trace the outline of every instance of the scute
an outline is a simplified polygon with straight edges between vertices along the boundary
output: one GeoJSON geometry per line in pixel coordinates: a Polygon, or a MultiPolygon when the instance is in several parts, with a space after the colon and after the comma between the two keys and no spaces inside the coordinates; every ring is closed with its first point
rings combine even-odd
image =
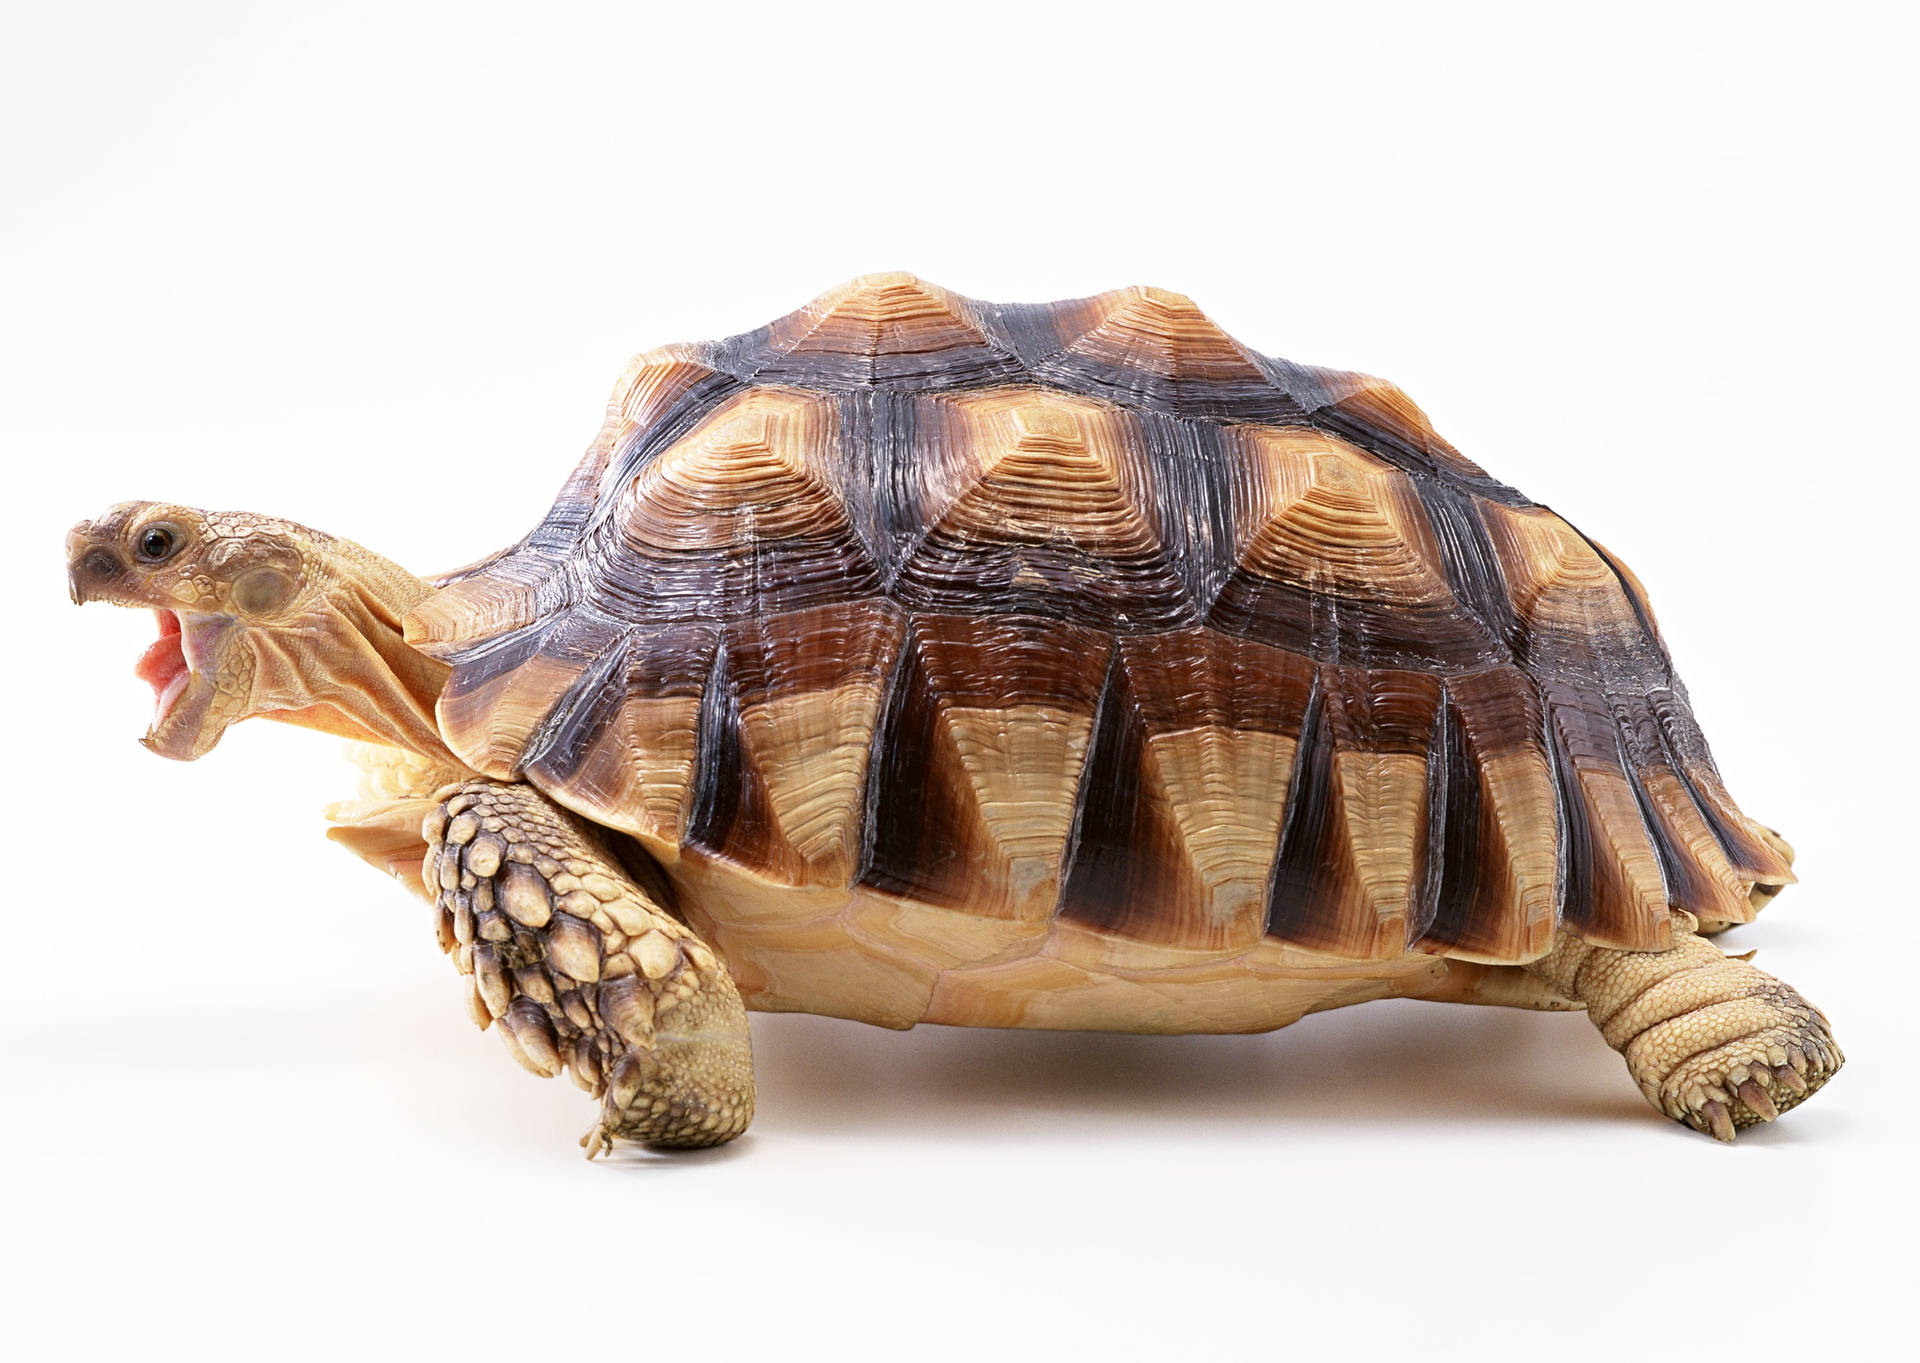
{"type": "Polygon", "coordinates": [[[408,620],[408,640],[455,665],[439,714],[450,747],[489,776],[522,777],[700,879],[798,896],[785,943],[835,940],[848,905],[897,906],[865,920],[871,961],[943,1005],[935,975],[977,951],[1008,969],[1038,952],[1065,960],[1105,941],[1114,960],[1223,961],[1282,946],[1330,960],[1383,961],[1424,952],[1502,963],[1538,957],[1562,926],[1614,947],[1664,946],[1670,904],[1718,921],[1744,921],[1753,889],[1792,879],[1776,842],[1743,815],[1722,787],[1637,580],[1573,527],[1462,458],[1392,384],[1258,355],[1178,295],[1141,288],[1049,305],[996,306],[901,275],[858,279],[756,333],[643,354],[621,379],[600,435],[543,522],[516,547],[453,577],[408,620]]]}

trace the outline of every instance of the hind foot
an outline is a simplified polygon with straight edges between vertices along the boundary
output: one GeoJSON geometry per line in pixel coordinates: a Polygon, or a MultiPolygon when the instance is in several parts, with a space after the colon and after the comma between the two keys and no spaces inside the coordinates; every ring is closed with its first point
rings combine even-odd
{"type": "Polygon", "coordinates": [[[1741,959],[1727,956],[1696,934],[1693,917],[1677,910],[1673,916],[1674,947],[1664,952],[1632,952],[1592,946],[1565,934],[1548,955],[1524,968],[1586,1004],[1588,1014],[1610,1046],[1621,1053],[1648,1102],[1673,1119],[1726,1142],[1741,1128],[1769,1121],[1806,1100],[1837,1072],[1844,1060],[1823,1014],[1790,987],[1741,959]]]}
{"type": "Polygon", "coordinates": [[[1770,1121],[1804,1101],[1838,1071],[1844,1059],[1823,1015],[1789,987],[1740,961],[1727,964],[1744,968],[1726,982],[1737,987],[1730,998],[1696,1004],[1692,1010],[1654,1024],[1628,1042],[1624,1055],[1650,1102],[1671,1117],[1720,1140],[1731,1141],[1738,1129],[1770,1121]]]}

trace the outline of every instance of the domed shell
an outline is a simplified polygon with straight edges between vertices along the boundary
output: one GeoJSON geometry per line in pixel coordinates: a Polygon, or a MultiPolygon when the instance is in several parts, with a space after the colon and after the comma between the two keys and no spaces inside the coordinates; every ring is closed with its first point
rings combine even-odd
{"type": "Polygon", "coordinates": [[[668,866],[697,857],[774,886],[842,888],[1019,924],[1061,921],[1177,952],[1233,953],[1268,939],[1356,961],[1428,952],[1496,962],[1534,958],[1563,924],[1606,946],[1664,947],[1671,904],[1713,920],[1747,921],[1751,888],[1790,880],[1785,859],[1724,791],[1637,581],[1603,549],[1458,454],[1393,385],[1254,354],[1175,293],[1139,288],[1041,306],[992,305],[889,274],[859,279],[755,333],[642,354],[621,378],[599,436],[543,521],[520,544],[450,582],[408,621],[408,641],[455,666],[439,712],[449,746],[488,776],[530,780],[585,817],[630,833],[668,866]]]}

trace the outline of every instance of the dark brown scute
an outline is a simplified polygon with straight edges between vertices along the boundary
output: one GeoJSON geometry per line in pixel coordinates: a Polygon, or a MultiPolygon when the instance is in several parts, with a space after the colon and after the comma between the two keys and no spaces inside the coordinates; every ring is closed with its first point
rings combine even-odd
{"type": "Polygon", "coordinates": [[[848,882],[859,864],[864,831],[865,791],[880,713],[905,631],[904,616],[888,602],[847,603],[737,622],[729,627],[706,689],[697,738],[698,760],[686,843],[793,885],[848,882]]]}
{"type": "Polygon", "coordinates": [[[1306,409],[1277,383],[1261,359],[1225,334],[1185,298],[1162,290],[1135,288],[1038,309],[1007,319],[1019,328],[1015,346],[1033,376],[1068,391],[1090,394],[1122,406],[1143,407],[1178,417],[1288,423],[1302,420],[1306,409]]]}
{"type": "Polygon", "coordinates": [[[930,613],[975,613],[988,601],[999,614],[1039,614],[1100,628],[1120,619],[1143,631],[1198,623],[1176,550],[1164,543],[1150,450],[1131,414],[1032,388],[1011,388],[976,397],[944,399],[924,406],[915,425],[920,443],[898,471],[907,505],[898,520],[916,526],[890,580],[890,593],[908,609],[930,613]]]}
{"type": "Polygon", "coordinates": [[[1059,879],[1112,647],[1109,636],[1041,617],[916,616],[911,627],[883,721],[867,797],[867,857],[858,883],[928,902],[1006,919],[1046,917],[1057,904],[1059,879]]]}
{"type": "Polygon", "coordinates": [[[1327,371],[1320,371],[1337,398],[1311,415],[1311,423],[1318,428],[1346,440],[1408,473],[1429,476],[1499,504],[1530,505],[1522,494],[1491,477],[1437,435],[1419,408],[1395,385],[1367,375],[1327,376],[1327,371]]]}
{"type": "Polygon", "coordinates": [[[1360,959],[1420,950],[1507,961],[1539,954],[1560,922],[1610,945],[1661,946],[1671,903],[1722,921],[1744,917],[1748,887],[1791,879],[1786,862],[1725,793],[1636,580],[1606,551],[1458,454],[1392,384],[1259,356],[1176,295],[1140,288],[1039,307],[984,304],[901,275],[861,280],[747,336],[650,353],[627,371],[598,438],[545,520],[517,547],[458,574],[409,621],[409,641],[456,664],[441,712],[450,744],[490,775],[524,774],[587,815],[633,833],[661,860],[691,849],[779,885],[865,887],[992,918],[1063,918],[1114,935],[1202,953],[1233,950],[1262,936],[1360,959]]]}
{"type": "MultiPolygon", "coordinates": [[[[1232,547],[1206,622],[1215,628],[1316,657],[1361,659],[1369,664],[1439,671],[1483,666],[1507,656],[1505,646],[1455,592],[1441,544],[1455,542],[1458,526],[1445,541],[1435,535],[1430,511],[1413,479],[1353,448],[1315,433],[1246,429],[1232,432],[1228,445],[1233,466],[1232,547]]],[[[1461,570],[1471,590],[1484,591],[1487,585],[1461,570]]]]}
{"type": "Polygon", "coordinates": [[[630,628],[609,644],[592,669],[582,673],[554,705],[540,732],[523,753],[521,775],[546,789],[567,792],[576,807],[594,809],[607,821],[630,832],[653,831],[656,823],[677,829],[686,804],[656,777],[643,796],[636,794],[634,752],[650,751],[663,758],[676,732],[684,735],[682,760],[692,761],[692,716],[697,713],[720,641],[717,627],[680,625],[657,629],[630,628]]]}
{"type": "Polygon", "coordinates": [[[1445,705],[1434,756],[1436,817],[1431,827],[1436,843],[1427,864],[1432,916],[1415,943],[1422,950],[1452,951],[1483,960],[1523,959],[1545,949],[1562,904],[1558,798],[1551,764],[1539,738],[1543,730],[1541,703],[1534,683],[1518,668],[1503,666],[1447,678],[1445,705]]]}
{"type": "Polygon", "coordinates": [[[720,343],[713,348],[715,362],[744,381],[762,384],[790,383],[815,389],[900,389],[917,391],[1020,381],[1024,367],[991,322],[992,306],[963,298],[909,276],[875,277],[869,289],[839,290],[759,330],[720,343]]]}
{"type": "Polygon", "coordinates": [[[1060,910],[1062,917],[1105,931],[1189,949],[1216,950],[1250,946],[1262,934],[1289,773],[1313,684],[1313,665],[1299,655],[1199,629],[1119,639],[1099,705],[1099,720],[1088,761],[1060,910]]]}
{"type": "Polygon", "coordinates": [[[1378,958],[1403,953],[1431,917],[1427,887],[1434,795],[1428,767],[1443,693],[1439,679],[1428,673],[1321,667],[1295,762],[1268,916],[1268,935],[1345,957],[1378,958]]]}

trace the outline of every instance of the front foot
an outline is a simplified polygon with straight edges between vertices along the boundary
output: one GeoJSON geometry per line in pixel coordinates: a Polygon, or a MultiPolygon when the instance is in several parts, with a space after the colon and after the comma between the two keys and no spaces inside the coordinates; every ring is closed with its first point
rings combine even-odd
{"type": "Polygon", "coordinates": [[[592,1159],[621,1138],[668,1149],[717,1145],[741,1135],[754,1113],[750,1042],[745,1011],[730,976],[708,947],[646,894],[602,847],[589,827],[529,786],[470,780],[439,792],[422,830],[427,846],[423,875],[439,909],[440,941],[471,984],[469,1011],[483,1030],[496,1024],[508,1052],[529,1071],[548,1078],[566,1069],[576,1084],[601,1100],[600,1119],[582,1142],[592,1159]]]}
{"type": "Polygon", "coordinates": [[[1739,1129],[1770,1121],[1804,1101],[1837,1072],[1844,1060],[1823,1015],[1788,986],[1741,962],[1728,962],[1751,973],[1742,996],[1700,1007],[1697,1011],[1656,1024],[1627,1046],[1626,1057],[1649,1100],[1672,1118],[1722,1141],[1732,1141],[1739,1129]],[[1685,1056],[1662,1073],[1662,1063],[1678,1052],[1685,1056]]]}

